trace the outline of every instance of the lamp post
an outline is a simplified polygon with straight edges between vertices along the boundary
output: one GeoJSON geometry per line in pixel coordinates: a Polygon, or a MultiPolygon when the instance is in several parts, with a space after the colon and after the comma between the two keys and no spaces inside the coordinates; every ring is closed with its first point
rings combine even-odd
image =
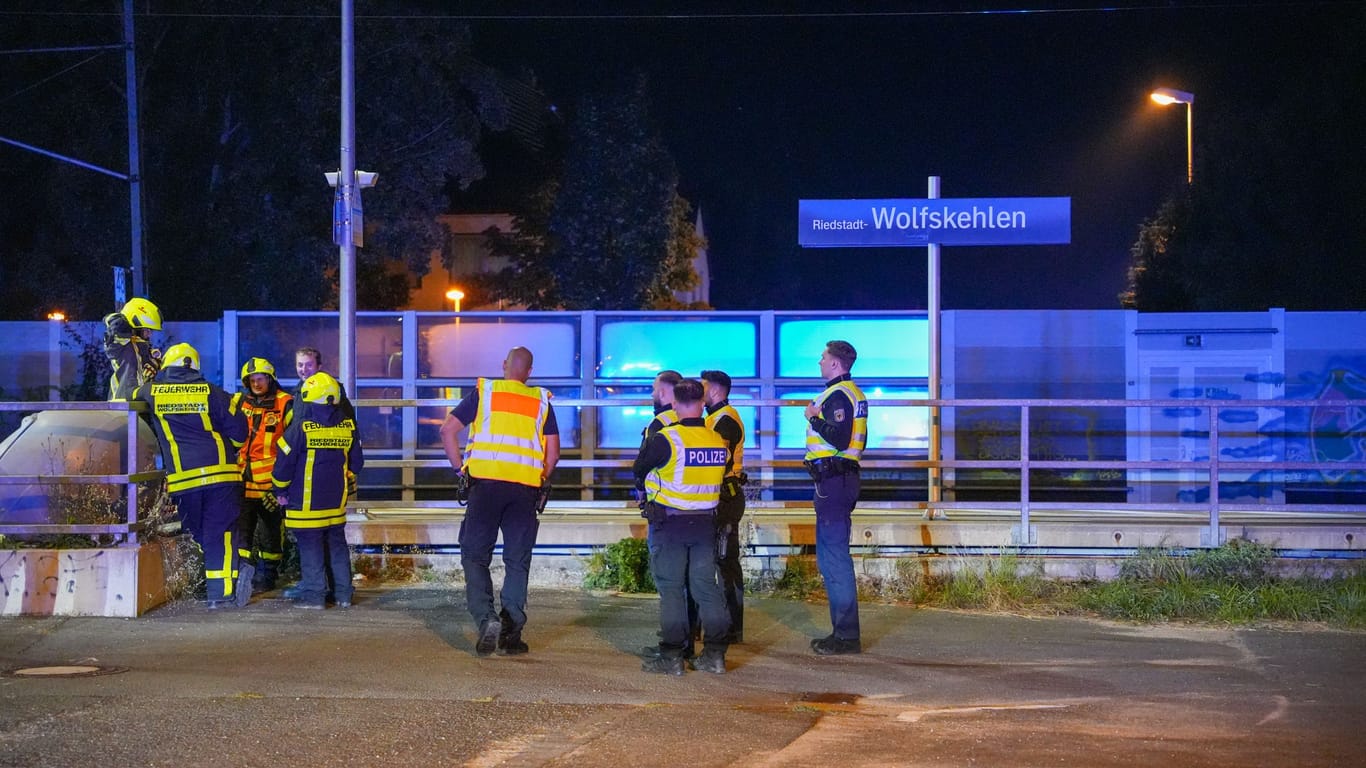
{"type": "Polygon", "coordinates": [[[445,294],[447,298],[454,302],[454,312],[459,313],[461,309],[461,302],[465,295],[461,290],[452,288],[445,294]]]}
{"type": "Polygon", "coordinates": [[[1167,106],[1175,103],[1186,104],[1187,178],[1188,185],[1193,182],[1193,120],[1192,113],[1193,109],[1194,95],[1191,93],[1169,88],[1157,88],[1150,94],[1150,98],[1159,105],[1167,106]]]}

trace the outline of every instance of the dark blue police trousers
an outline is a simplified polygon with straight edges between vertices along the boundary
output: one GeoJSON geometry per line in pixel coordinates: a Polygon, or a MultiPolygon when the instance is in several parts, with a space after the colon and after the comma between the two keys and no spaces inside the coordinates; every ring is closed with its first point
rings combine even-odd
{"type": "Polygon", "coordinates": [[[504,617],[503,633],[518,632],[527,623],[526,608],[530,564],[539,526],[536,505],[539,488],[499,480],[475,479],[470,487],[468,507],[460,528],[459,541],[466,588],[467,608],[477,627],[499,615],[495,610],[490,567],[498,534],[502,532],[505,573],[499,599],[504,617]]]}
{"type": "Polygon", "coordinates": [[[856,641],[860,636],[857,596],[857,585],[850,548],[851,515],[859,496],[861,486],[859,473],[854,471],[845,474],[824,478],[816,483],[814,499],[816,518],[816,555],[818,568],[825,583],[834,638],[856,641]]]}

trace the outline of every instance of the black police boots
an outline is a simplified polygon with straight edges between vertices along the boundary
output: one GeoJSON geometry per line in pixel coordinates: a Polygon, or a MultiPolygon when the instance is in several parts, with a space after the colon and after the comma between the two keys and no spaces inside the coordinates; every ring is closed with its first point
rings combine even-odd
{"type": "Polygon", "coordinates": [[[684,672],[684,665],[682,657],[668,657],[660,656],[644,660],[642,664],[642,671],[657,674],[665,674],[675,676],[682,676],[684,672]]]}
{"type": "Polygon", "coordinates": [[[837,638],[833,634],[824,638],[812,639],[811,648],[815,654],[824,656],[833,655],[848,655],[861,653],[861,644],[859,639],[845,639],[837,638]]]}
{"type": "Polygon", "coordinates": [[[707,672],[715,674],[724,674],[726,671],[725,662],[723,653],[714,649],[704,649],[701,655],[689,662],[689,665],[693,670],[707,672]]]}

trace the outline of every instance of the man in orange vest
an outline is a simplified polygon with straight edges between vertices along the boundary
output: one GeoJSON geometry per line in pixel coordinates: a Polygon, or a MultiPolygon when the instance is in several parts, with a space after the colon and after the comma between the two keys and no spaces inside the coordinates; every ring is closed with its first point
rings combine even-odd
{"type": "Polygon", "coordinates": [[[253,588],[257,591],[274,590],[282,559],[283,515],[272,494],[272,472],[276,461],[278,440],[293,420],[293,397],[279,387],[273,364],[263,358],[255,357],[245,363],[240,371],[244,391],[234,396],[234,401],[248,421],[248,439],[236,457],[244,484],[244,499],[240,517],[238,550],[240,561],[254,566],[253,588]],[[261,532],[261,549],[256,548],[258,526],[261,532]]]}
{"type": "Polygon", "coordinates": [[[548,390],[527,385],[533,362],[532,352],[523,347],[514,347],[503,362],[503,379],[478,379],[475,387],[449,414],[440,430],[443,447],[454,471],[464,474],[469,486],[469,502],[459,535],[468,610],[478,629],[475,653],[485,657],[496,650],[505,655],[523,654],[530,650],[521,635],[527,619],[525,612],[530,563],[538,529],[538,496],[559,461],[560,440],[548,390]],[[490,570],[494,546],[501,530],[503,541],[504,580],[500,595],[501,611],[495,611],[490,570]],[[468,426],[470,431],[464,455],[459,445],[458,436],[468,426]]]}

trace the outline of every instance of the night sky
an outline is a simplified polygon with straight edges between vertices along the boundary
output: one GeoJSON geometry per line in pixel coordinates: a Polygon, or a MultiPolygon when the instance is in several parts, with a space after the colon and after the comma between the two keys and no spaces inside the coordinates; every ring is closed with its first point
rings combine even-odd
{"type": "MultiPolygon", "coordinates": [[[[1197,7],[1174,3],[1129,10],[1096,10],[1088,5],[1057,6],[1029,13],[970,13],[952,10],[881,13],[716,12],[694,3],[684,15],[654,15],[638,10],[580,18],[558,15],[471,21],[478,58],[492,65],[531,67],[549,98],[570,109],[579,95],[639,70],[650,79],[652,115],[679,167],[683,195],[702,209],[710,246],[713,306],[726,309],[926,307],[925,249],[803,250],[796,245],[796,211],[799,198],[925,198],[928,175],[941,176],[943,197],[1071,196],[1072,245],[943,249],[943,308],[1115,308],[1138,227],[1185,178],[1185,107],[1159,107],[1147,99],[1152,87],[1167,86],[1195,93],[1196,175],[1203,145],[1218,139],[1202,132],[1202,115],[1250,111],[1266,94],[1299,87],[1300,66],[1320,54],[1329,35],[1366,38],[1362,3],[1244,4],[1197,7]]],[[[1284,125],[1285,141],[1314,141],[1313,125],[1284,125]]]]}

